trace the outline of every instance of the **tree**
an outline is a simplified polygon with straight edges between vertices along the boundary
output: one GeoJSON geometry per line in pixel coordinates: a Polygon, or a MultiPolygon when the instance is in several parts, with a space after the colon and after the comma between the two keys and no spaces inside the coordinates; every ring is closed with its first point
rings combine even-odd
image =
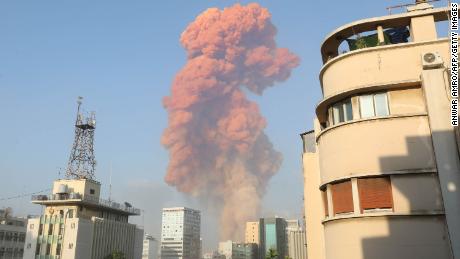
{"type": "Polygon", "coordinates": [[[267,252],[266,257],[265,255],[265,259],[276,259],[278,257],[278,253],[277,253],[276,249],[270,248],[267,252]]]}
{"type": "Polygon", "coordinates": [[[286,254],[285,259],[293,259],[287,255],[286,254]]]}

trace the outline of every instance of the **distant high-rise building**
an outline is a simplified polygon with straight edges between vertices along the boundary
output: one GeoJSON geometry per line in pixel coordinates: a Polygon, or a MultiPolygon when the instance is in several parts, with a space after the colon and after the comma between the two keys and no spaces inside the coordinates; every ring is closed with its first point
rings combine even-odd
{"type": "Polygon", "coordinates": [[[245,237],[245,243],[253,243],[259,245],[260,242],[259,237],[259,233],[260,231],[259,226],[259,222],[257,221],[253,222],[246,222],[245,237]]]}
{"type": "Polygon", "coordinates": [[[212,252],[204,253],[202,258],[205,259],[226,259],[225,255],[223,255],[219,253],[216,251],[212,252]]]}
{"type": "Polygon", "coordinates": [[[162,221],[161,248],[161,259],[201,259],[201,253],[200,226],[201,219],[199,211],[183,207],[177,207],[173,208],[163,208],[162,221]]]}
{"type": "Polygon", "coordinates": [[[0,209],[0,258],[17,259],[22,259],[24,250],[24,244],[26,232],[27,219],[23,218],[13,217],[11,214],[9,209],[0,209]]]}
{"type": "Polygon", "coordinates": [[[228,240],[229,241],[221,242],[219,244],[219,248],[218,250],[219,254],[224,255],[226,259],[257,259],[258,257],[258,245],[254,243],[239,243],[228,240]]]}
{"type": "Polygon", "coordinates": [[[288,254],[290,258],[295,259],[306,259],[307,257],[306,235],[305,231],[300,229],[298,230],[291,230],[287,231],[288,247],[288,254]]]}
{"type": "Polygon", "coordinates": [[[233,242],[230,240],[227,241],[219,242],[218,250],[219,254],[225,255],[226,259],[231,259],[232,257],[232,250],[233,242]]]}
{"type": "Polygon", "coordinates": [[[306,234],[301,225],[299,220],[295,219],[293,220],[286,220],[287,250],[289,257],[293,259],[306,259],[307,257],[306,238],[306,234]]]}
{"type": "Polygon", "coordinates": [[[294,231],[301,230],[302,228],[300,222],[301,221],[297,219],[293,219],[291,220],[286,220],[286,231],[294,231]]]}
{"type": "Polygon", "coordinates": [[[157,259],[158,251],[158,244],[157,240],[150,235],[148,235],[146,234],[144,238],[143,245],[142,259],[157,259]]]}
{"type": "Polygon", "coordinates": [[[259,258],[264,259],[269,249],[275,249],[278,255],[277,259],[283,259],[287,254],[286,248],[287,248],[286,226],[287,224],[285,219],[281,218],[261,218],[259,222],[260,232],[259,257],[259,258]]]}

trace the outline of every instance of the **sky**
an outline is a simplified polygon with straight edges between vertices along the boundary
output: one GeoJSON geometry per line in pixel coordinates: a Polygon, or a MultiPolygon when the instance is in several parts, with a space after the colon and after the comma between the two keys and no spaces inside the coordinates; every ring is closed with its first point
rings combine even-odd
{"type": "MultiPolygon", "coordinates": [[[[143,210],[143,215],[131,221],[144,226],[145,232],[160,237],[161,208],[171,206],[186,206],[199,209],[203,207],[199,202],[178,192],[163,181],[168,161],[168,153],[160,143],[161,134],[167,125],[167,114],[162,105],[162,98],[170,94],[172,79],[185,63],[187,55],[179,42],[180,34],[198,14],[211,7],[223,8],[237,3],[246,4],[254,1],[212,0],[139,0],[133,1],[111,0],[90,1],[48,0],[35,1],[13,0],[0,0],[0,207],[12,207],[16,215],[40,214],[40,206],[30,204],[30,195],[20,198],[5,200],[6,198],[50,188],[52,183],[65,170],[73,140],[77,96],[84,96],[84,109],[96,112],[97,122],[95,149],[97,162],[96,177],[102,184],[104,198],[109,196],[109,177],[112,170],[112,198],[121,202],[127,201],[143,210]]],[[[386,7],[411,2],[407,1],[342,1],[269,0],[257,2],[272,13],[272,21],[278,30],[276,40],[279,46],[288,48],[302,60],[288,80],[266,91],[263,96],[248,95],[250,99],[256,102],[269,123],[265,131],[278,151],[282,152],[284,159],[280,170],[271,180],[263,201],[262,216],[280,216],[290,218],[301,218],[303,207],[303,183],[301,159],[302,146],[299,134],[311,129],[315,106],[321,99],[318,75],[322,65],[319,48],[324,37],[336,28],[346,23],[365,18],[386,15],[386,7]]],[[[212,211],[202,211],[203,244],[206,251],[217,246],[218,224],[212,211]]]]}

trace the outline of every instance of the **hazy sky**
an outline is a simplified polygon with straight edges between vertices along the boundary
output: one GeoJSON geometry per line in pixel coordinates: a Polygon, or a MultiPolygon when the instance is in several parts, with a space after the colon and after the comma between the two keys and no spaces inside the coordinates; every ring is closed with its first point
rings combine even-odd
{"type": "MultiPolygon", "coordinates": [[[[103,183],[103,194],[107,198],[110,164],[113,169],[113,198],[121,202],[126,201],[145,210],[145,214],[132,221],[145,226],[145,231],[159,237],[162,206],[185,206],[201,208],[199,203],[180,194],[163,182],[169,154],[159,143],[161,134],[167,124],[167,115],[161,104],[162,97],[169,95],[171,82],[175,74],[185,63],[185,53],[179,42],[180,34],[195,17],[207,8],[230,6],[237,2],[244,4],[251,1],[212,0],[148,0],[138,1],[104,0],[94,1],[42,0],[38,1],[0,0],[0,208],[10,206],[20,215],[41,213],[40,206],[30,204],[30,197],[8,200],[3,198],[50,188],[52,181],[58,177],[59,168],[65,169],[73,139],[73,124],[75,117],[77,96],[85,96],[84,109],[96,111],[97,121],[95,150],[98,163],[95,177],[103,183]]],[[[363,18],[388,14],[384,7],[413,1],[339,1],[274,0],[258,2],[272,13],[272,21],[278,29],[277,41],[280,47],[287,47],[301,58],[301,64],[287,81],[267,90],[262,97],[249,95],[259,106],[268,123],[266,131],[276,149],[283,153],[284,161],[279,173],[272,179],[264,200],[264,217],[277,215],[300,219],[302,211],[303,182],[301,172],[301,142],[299,134],[312,128],[314,109],[321,96],[318,74],[322,64],[319,52],[320,45],[325,36],[334,29],[346,23],[363,18]]],[[[216,246],[217,226],[211,212],[203,211],[202,230],[205,250],[216,246]]]]}

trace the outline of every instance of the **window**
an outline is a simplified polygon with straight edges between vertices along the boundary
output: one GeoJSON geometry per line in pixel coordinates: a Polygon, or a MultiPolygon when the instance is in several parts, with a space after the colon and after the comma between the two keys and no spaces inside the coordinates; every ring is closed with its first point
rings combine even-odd
{"type": "Polygon", "coordinates": [[[42,235],[43,231],[43,224],[40,224],[39,226],[38,235],[42,235]]]}
{"type": "Polygon", "coordinates": [[[343,122],[349,121],[353,119],[353,115],[352,108],[351,99],[349,98],[345,100],[334,104],[331,109],[332,113],[332,119],[333,125],[343,122]]]}
{"type": "Polygon", "coordinates": [[[50,255],[51,251],[51,244],[47,244],[46,247],[46,255],[50,255]]]}
{"type": "Polygon", "coordinates": [[[352,193],[352,188],[351,181],[347,181],[343,182],[334,184],[331,185],[332,197],[333,206],[334,214],[347,213],[354,212],[353,200],[352,193]]]}
{"type": "Polygon", "coordinates": [[[378,116],[385,116],[389,115],[389,113],[387,93],[386,92],[384,93],[380,93],[367,95],[363,95],[359,97],[360,105],[361,118],[366,118],[378,116]]]}
{"type": "Polygon", "coordinates": [[[1,242],[4,238],[5,233],[2,231],[0,231],[0,240],[1,242]]]}
{"type": "Polygon", "coordinates": [[[64,228],[64,224],[59,224],[59,230],[58,235],[62,235],[63,233],[64,228]]]}
{"type": "Polygon", "coordinates": [[[36,253],[34,254],[39,255],[40,255],[40,251],[41,245],[38,243],[36,247],[36,253]]]}
{"type": "Polygon", "coordinates": [[[61,253],[61,244],[58,243],[56,247],[56,255],[60,255],[61,253]]]}
{"type": "Polygon", "coordinates": [[[371,178],[366,178],[358,179],[358,187],[360,203],[361,209],[361,213],[367,210],[384,209],[393,209],[393,203],[391,186],[391,182],[389,177],[375,177],[371,178]]]}
{"type": "Polygon", "coordinates": [[[19,237],[19,241],[22,242],[26,241],[25,240],[25,233],[20,233],[19,237]]]}
{"type": "Polygon", "coordinates": [[[49,224],[48,233],[48,235],[52,235],[53,233],[53,227],[54,225],[53,224],[49,224]]]}
{"type": "Polygon", "coordinates": [[[69,209],[68,212],[68,216],[69,218],[73,218],[73,214],[74,210],[73,209],[69,209]]]}
{"type": "Polygon", "coordinates": [[[68,248],[71,249],[73,248],[73,243],[69,243],[68,248]]]}
{"type": "Polygon", "coordinates": [[[90,194],[94,195],[95,194],[95,190],[94,189],[90,189],[90,194]]]}

